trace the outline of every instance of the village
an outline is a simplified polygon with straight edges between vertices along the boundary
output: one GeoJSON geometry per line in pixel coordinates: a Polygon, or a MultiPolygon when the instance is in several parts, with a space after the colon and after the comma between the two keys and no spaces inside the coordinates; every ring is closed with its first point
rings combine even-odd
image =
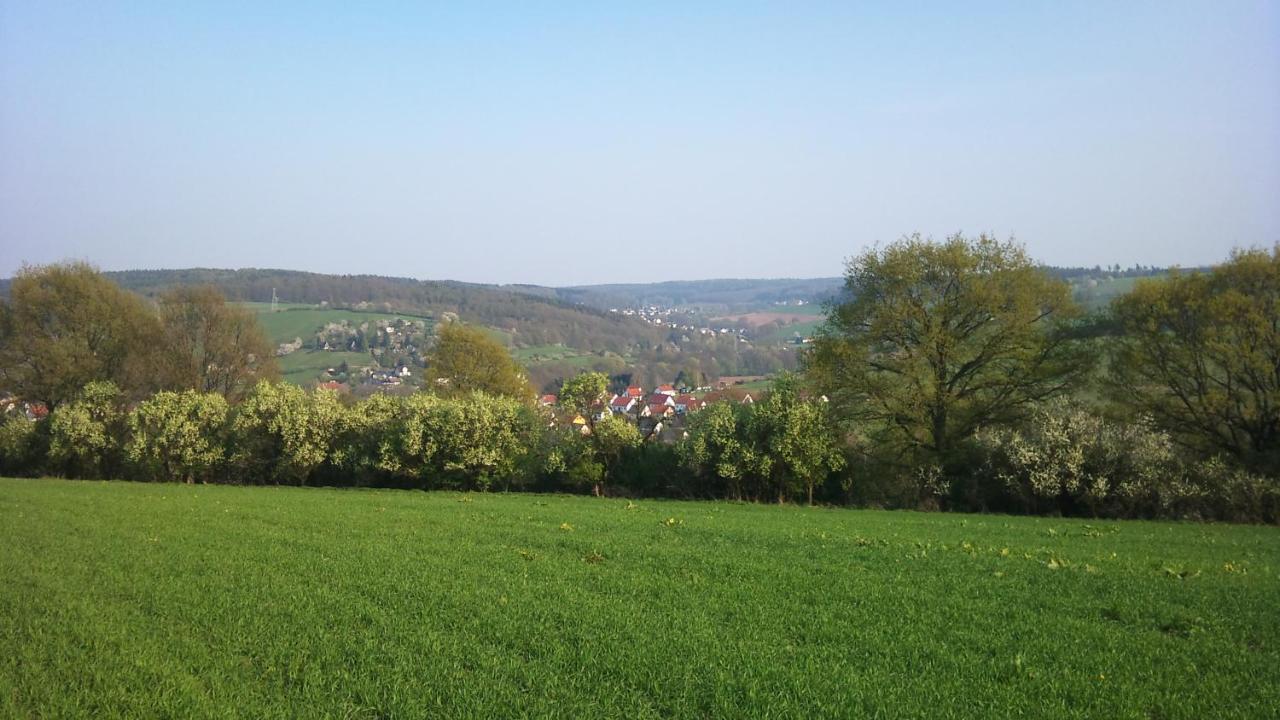
{"type": "Polygon", "coordinates": [[[677,388],[670,384],[661,384],[647,394],[642,386],[628,386],[623,392],[615,394],[606,402],[602,401],[594,407],[588,417],[560,406],[558,395],[546,393],[539,398],[539,405],[550,412],[550,425],[569,425],[583,434],[590,434],[593,424],[610,417],[615,417],[634,424],[646,440],[674,443],[686,437],[685,422],[688,416],[716,403],[754,404],[755,400],[751,392],[735,385],[744,384],[735,379],[726,379],[717,384],[717,388],[677,388]]]}

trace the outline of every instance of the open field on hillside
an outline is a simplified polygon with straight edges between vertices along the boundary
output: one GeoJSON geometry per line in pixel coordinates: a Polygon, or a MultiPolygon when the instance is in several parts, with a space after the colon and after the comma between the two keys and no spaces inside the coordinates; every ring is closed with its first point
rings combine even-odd
{"type": "Polygon", "coordinates": [[[374,358],[368,353],[329,351],[300,350],[285,356],[278,357],[277,361],[283,380],[299,385],[308,386],[321,378],[328,368],[335,368],[344,362],[348,363],[350,371],[354,374],[359,368],[377,366],[374,358]]]}
{"type": "Polygon", "coordinates": [[[258,311],[258,318],[264,332],[273,343],[281,343],[290,342],[298,337],[308,340],[319,329],[329,323],[347,322],[355,326],[367,322],[375,324],[379,321],[399,318],[411,321],[426,320],[429,326],[433,323],[429,318],[396,313],[357,311],[325,308],[303,309],[288,309],[272,313],[269,308],[269,304],[254,304],[265,305],[266,309],[253,308],[258,311]]]}
{"type": "Polygon", "coordinates": [[[1280,529],[1267,527],[1069,520],[798,508],[703,502],[601,500],[582,497],[0,480],[0,716],[480,717],[841,716],[892,717],[1272,717],[1280,702],[1280,529]]]}

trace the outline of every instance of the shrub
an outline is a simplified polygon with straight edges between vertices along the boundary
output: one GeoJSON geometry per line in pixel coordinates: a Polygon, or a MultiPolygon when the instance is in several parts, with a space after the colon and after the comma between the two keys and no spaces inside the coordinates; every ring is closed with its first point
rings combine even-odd
{"type": "Polygon", "coordinates": [[[180,480],[184,482],[208,481],[223,464],[226,456],[225,440],[228,411],[227,401],[220,395],[189,390],[182,392],[160,392],[136,407],[129,415],[130,438],[126,450],[127,457],[137,470],[142,479],[159,480],[180,480]]]}
{"type": "Polygon", "coordinates": [[[53,471],[72,477],[91,478],[111,477],[119,470],[123,456],[124,416],[121,407],[121,392],[114,383],[107,381],[97,381],[87,384],[73,400],[58,406],[50,416],[48,458],[53,471]]]}
{"type": "Polygon", "coordinates": [[[345,415],[335,391],[320,389],[309,393],[293,385],[260,381],[239,407],[233,422],[235,449],[233,459],[243,481],[258,482],[267,479],[276,482],[304,484],[321,465],[332,458],[333,446],[342,429],[345,415]]]}
{"type": "Polygon", "coordinates": [[[408,397],[396,433],[394,454],[388,461],[389,468],[413,478],[420,487],[442,486],[487,489],[495,486],[509,488],[525,465],[532,433],[532,418],[518,400],[485,394],[477,391],[458,398],[447,398],[421,393],[408,397]]]}
{"type": "Polygon", "coordinates": [[[1060,399],[1038,407],[1020,428],[980,431],[976,443],[987,453],[987,475],[1002,485],[1024,509],[1034,512],[1054,511],[1068,514],[1084,512],[1094,515],[1169,514],[1190,492],[1183,481],[1182,470],[1169,436],[1155,429],[1145,417],[1126,425],[1109,422],[1080,404],[1060,399]]]}
{"type": "Polygon", "coordinates": [[[21,475],[36,474],[41,466],[44,453],[40,447],[43,434],[38,431],[47,423],[30,421],[20,413],[15,413],[0,423],[0,473],[11,475],[21,475]]]}

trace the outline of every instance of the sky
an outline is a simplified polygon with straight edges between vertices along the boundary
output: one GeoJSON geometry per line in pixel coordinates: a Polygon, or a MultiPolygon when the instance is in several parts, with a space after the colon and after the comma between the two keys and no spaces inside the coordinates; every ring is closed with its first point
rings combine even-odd
{"type": "Polygon", "coordinates": [[[104,268],[265,267],[500,283],[576,284],[732,277],[839,276],[846,258],[914,231],[939,238],[958,232],[1015,237],[1041,262],[1059,265],[1203,265],[1223,260],[1233,247],[1280,243],[1280,2],[945,2],[455,3],[81,2],[0,0],[0,277],[29,264],[81,258],[104,268]]]}

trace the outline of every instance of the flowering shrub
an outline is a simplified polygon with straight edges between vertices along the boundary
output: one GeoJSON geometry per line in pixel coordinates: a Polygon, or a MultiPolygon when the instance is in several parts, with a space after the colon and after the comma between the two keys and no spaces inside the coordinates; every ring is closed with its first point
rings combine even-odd
{"type": "Polygon", "coordinates": [[[130,438],[125,452],[141,478],[164,481],[177,480],[188,482],[208,480],[225,459],[225,436],[229,405],[220,394],[189,391],[180,392],[160,392],[137,406],[129,415],[130,438]]]}

